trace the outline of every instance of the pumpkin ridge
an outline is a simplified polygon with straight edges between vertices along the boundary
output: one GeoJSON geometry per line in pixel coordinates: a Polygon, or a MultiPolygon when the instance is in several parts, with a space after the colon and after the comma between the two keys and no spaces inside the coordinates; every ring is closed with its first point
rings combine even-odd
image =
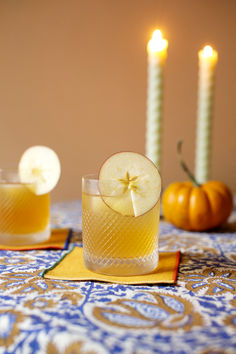
{"type": "Polygon", "coordinates": [[[191,230],[196,231],[202,231],[210,228],[211,226],[211,214],[212,214],[210,206],[209,199],[204,190],[202,187],[194,187],[192,190],[189,209],[190,214],[191,226],[191,230]]]}
{"type": "Polygon", "coordinates": [[[190,191],[188,201],[188,223],[189,225],[188,230],[192,230],[193,228],[191,218],[190,208],[191,198],[193,192],[196,187],[193,184],[191,189],[190,187],[190,191]]]}
{"type": "Polygon", "coordinates": [[[214,184],[214,181],[209,181],[211,182],[204,184],[205,190],[211,190],[218,195],[221,199],[221,204],[223,204],[218,207],[218,209],[215,208],[215,213],[214,218],[218,220],[214,223],[213,227],[215,227],[223,223],[227,220],[230,215],[233,208],[233,201],[232,196],[228,188],[223,184],[218,184],[220,182],[216,182],[217,184],[214,184]]]}
{"type": "Polygon", "coordinates": [[[192,182],[188,183],[189,182],[183,182],[180,187],[176,197],[176,205],[175,212],[178,216],[176,222],[177,220],[177,223],[178,227],[188,229],[190,230],[191,228],[190,211],[189,213],[190,200],[191,194],[194,187],[192,186],[192,182]],[[186,203],[184,213],[183,212],[183,207],[182,205],[179,211],[178,208],[180,201],[181,195],[186,201],[186,203]],[[184,192],[185,189],[185,194],[184,192]],[[182,214],[181,212],[182,209],[182,214]]]}
{"type": "Polygon", "coordinates": [[[214,227],[215,226],[214,223],[214,215],[213,211],[212,202],[210,197],[208,193],[208,190],[203,184],[202,187],[201,187],[206,197],[208,203],[209,213],[210,213],[209,220],[210,218],[209,222],[209,226],[208,229],[210,229],[214,227]]]}
{"type": "Polygon", "coordinates": [[[178,196],[179,192],[183,186],[183,184],[181,181],[178,186],[176,186],[175,194],[175,198],[171,209],[170,220],[172,222],[175,216],[174,215],[175,211],[177,207],[178,201],[178,196]]]}
{"type": "Polygon", "coordinates": [[[222,185],[221,182],[210,181],[206,183],[205,186],[206,187],[210,186],[213,189],[219,193],[220,193],[223,198],[227,197],[230,202],[231,200],[231,202],[233,206],[233,202],[231,193],[227,187],[223,184],[222,185]],[[219,182],[221,185],[221,188],[219,188],[219,187],[219,182]],[[224,188],[224,190],[221,189],[224,188]]]}

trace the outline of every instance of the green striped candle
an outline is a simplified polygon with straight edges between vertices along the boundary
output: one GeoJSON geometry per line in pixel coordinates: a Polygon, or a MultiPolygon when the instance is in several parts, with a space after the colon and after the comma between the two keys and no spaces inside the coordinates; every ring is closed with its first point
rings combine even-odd
{"type": "Polygon", "coordinates": [[[197,119],[196,153],[195,170],[195,177],[197,181],[201,184],[207,182],[210,177],[211,153],[212,118],[213,98],[215,70],[218,56],[217,52],[213,50],[211,46],[207,45],[209,46],[205,46],[203,50],[199,51],[199,73],[198,96],[197,119]]]}
{"type": "Polygon", "coordinates": [[[150,41],[149,40],[147,48],[148,56],[148,76],[147,99],[147,118],[146,141],[146,156],[152,160],[156,166],[160,169],[161,165],[161,155],[162,133],[162,113],[163,91],[163,71],[165,64],[167,53],[168,41],[162,38],[162,34],[159,30],[155,30],[150,41]]]}

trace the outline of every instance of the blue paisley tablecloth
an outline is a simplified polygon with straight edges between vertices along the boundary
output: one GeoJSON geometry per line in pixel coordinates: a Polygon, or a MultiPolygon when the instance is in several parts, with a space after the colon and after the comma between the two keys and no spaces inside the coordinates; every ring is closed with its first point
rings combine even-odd
{"type": "MultiPolygon", "coordinates": [[[[65,353],[69,354],[76,353],[138,353],[142,354],[157,353],[199,353],[203,354],[236,353],[236,211],[234,211],[227,225],[222,229],[209,233],[198,233],[184,232],[162,221],[160,227],[160,250],[181,250],[182,254],[177,283],[176,285],[161,285],[133,286],[92,282],[79,282],[52,280],[47,280],[40,277],[41,271],[56,261],[64,251],[47,250],[35,251],[0,251],[0,353],[45,353],[54,354],[65,353]]],[[[52,222],[54,227],[71,227],[75,230],[73,242],[79,243],[81,232],[81,205],[79,201],[57,204],[52,207],[52,222]]]]}

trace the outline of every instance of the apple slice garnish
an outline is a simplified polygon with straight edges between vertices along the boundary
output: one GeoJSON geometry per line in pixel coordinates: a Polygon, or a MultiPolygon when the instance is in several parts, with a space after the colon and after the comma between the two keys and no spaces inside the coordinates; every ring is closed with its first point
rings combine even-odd
{"type": "Polygon", "coordinates": [[[114,154],[105,161],[102,166],[99,173],[99,187],[102,199],[110,208],[123,215],[136,217],[144,214],[153,208],[159,200],[161,189],[161,178],[158,170],[154,163],[146,157],[138,153],[132,152],[121,152],[114,154]]]}
{"type": "Polygon", "coordinates": [[[45,146],[34,146],[27,149],[23,154],[20,160],[18,168],[19,172],[20,180],[23,183],[27,183],[32,190],[36,195],[40,195],[45,194],[53,190],[57,183],[60,177],[61,171],[60,163],[59,159],[57,155],[52,149],[45,146]]]}

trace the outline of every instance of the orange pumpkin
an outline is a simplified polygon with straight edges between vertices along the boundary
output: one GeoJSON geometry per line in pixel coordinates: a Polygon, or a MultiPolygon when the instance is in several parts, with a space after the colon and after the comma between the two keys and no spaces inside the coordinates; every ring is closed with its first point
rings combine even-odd
{"type": "Polygon", "coordinates": [[[219,181],[209,181],[204,184],[200,185],[188,168],[182,158],[181,151],[182,141],[178,141],[177,149],[180,163],[183,169],[187,174],[191,181],[185,182],[176,182],[169,185],[163,194],[162,201],[162,206],[164,218],[178,227],[187,230],[202,231],[214,228],[226,222],[233,208],[233,198],[230,189],[223,183],[219,181]]]}
{"type": "Polygon", "coordinates": [[[228,187],[220,181],[210,181],[200,186],[196,186],[191,182],[176,182],[169,185],[163,194],[162,201],[163,214],[166,220],[172,223],[176,226],[185,230],[202,231],[217,227],[225,222],[231,213],[233,206],[233,200],[232,195],[228,187]]]}

